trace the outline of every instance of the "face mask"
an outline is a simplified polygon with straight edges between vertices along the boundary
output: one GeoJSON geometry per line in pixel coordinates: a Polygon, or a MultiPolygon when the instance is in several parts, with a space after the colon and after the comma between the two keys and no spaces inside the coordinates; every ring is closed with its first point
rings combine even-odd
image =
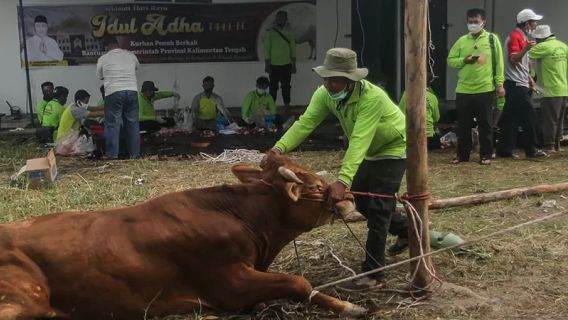
{"type": "Polygon", "coordinates": [[[83,101],[77,100],[76,103],[77,106],[81,108],[86,109],[88,106],[88,104],[81,102],[83,101]]]}
{"type": "Polygon", "coordinates": [[[327,90],[328,95],[332,100],[336,101],[340,101],[344,99],[345,99],[348,94],[348,91],[344,90],[341,91],[334,94],[332,94],[328,91],[327,90]]]}
{"type": "Polygon", "coordinates": [[[468,31],[473,34],[477,34],[478,33],[482,30],[483,24],[467,24],[468,31]]]}
{"type": "Polygon", "coordinates": [[[268,92],[267,91],[266,89],[261,89],[257,88],[256,91],[258,95],[264,95],[268,92]]]}

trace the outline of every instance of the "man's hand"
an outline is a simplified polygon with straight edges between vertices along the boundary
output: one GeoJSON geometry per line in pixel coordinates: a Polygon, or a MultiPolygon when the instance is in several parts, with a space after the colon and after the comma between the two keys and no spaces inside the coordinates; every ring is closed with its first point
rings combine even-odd
{"type": "Polygon", "coordinates": [[[332,184],[328,186],[327,191],[326,189],[328,196],[328,203],[330,207],[333,207],[336,203],[345,199],[345,195],[346,187],[342,182],[337,181],[332,184]]]}
{"type": "Polygon", "coordinates": [[[470,55],[466,57],[465,57],[463,61],[464,61],[465,64],[473,64],[477,62],[479,58],[479,56],[473,57],[475,56],[470,55]]]}
{"type": "Polygon", "coordinates": [[[260,163],[260,167],[263,168],[264,168],[265,165],[267,160],[270,155],[281,155],[282,153],[281,151],[275,148],[273,148],[266,152],[260,163]]]}
{"type": "Polygon", "coordinates": [[[536,42],[534,41],[527,41],[527,46],[524,48],[528,51],[529,50],[536,45],[536,42]]]}
{"type": "Polygon", "coordinates": [[[498,97],[504,97],[506,93],[504,88],[503,85],[497,85],[496,92],[498,97]]]}
{"type": "Polygon", "coordinates": [[[296,64],[292,64],[291,71],[292,74],[295,74],[297,71],[296,64]]]}

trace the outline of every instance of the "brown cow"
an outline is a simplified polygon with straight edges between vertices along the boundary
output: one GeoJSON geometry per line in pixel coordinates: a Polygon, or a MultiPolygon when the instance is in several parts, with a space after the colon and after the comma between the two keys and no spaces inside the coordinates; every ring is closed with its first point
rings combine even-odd
{"type": "MultiPolygon", "coordinates": [[[[261,169],[242,165],[233,166],[232,171],[244,183],[171,193],[131,207],[91,212],[69,212],[52,214],[0,226],[0,319],[72,318],[77,319],[140,319],[145,316],[158,316],[198,312],[205,309],[214,310],[239,311],[269,300],[287,298],[297,301],[308,301],[343,315],[356,316],[364,313],[366,309],[315,291],[305,278],[288,274],[265,272],[273,260],[285,245],[302,233],[329,222],[332,215],[319,191],[325,190],[325,184],[318,176],[283,156],[270,155],[261,169]]],[[[352,201],[346,200],[337,205],[343,214],[354,209],[352,201]]]]}

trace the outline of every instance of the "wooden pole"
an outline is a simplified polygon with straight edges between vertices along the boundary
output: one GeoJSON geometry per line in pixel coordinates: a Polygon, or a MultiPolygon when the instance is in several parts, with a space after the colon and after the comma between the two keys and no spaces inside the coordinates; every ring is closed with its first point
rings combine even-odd
{"type": "MultiPolygon", "coordinates": [[[[568,183],[551,184],[550,186],[546,184],[529,187],[525,187],[479,194],[443,199],[431,199],[427,209],[432,210],[455,207],[481,204],[496,201],[509,199],[521,196],[528,196],[559,192],[568,190],[568,183]]],[[[367,219],[364,216],[357,212],[352,212],[345,218],[346,222],[353,222],[364,221],[367,219]]],[[[396,209],[402,213],[405,211],[402,207],[396,209]]]]}
{"type": "MultiPolygon", "coordinates": [[[[427,141],[425,128],[426,98],[427,25],[428,5],[428,0],[405,0],[405,47],[406,95],[407,105],[406,109],[407,141],[407,191],[410,196],[423,194],[428,192],[428,162],[427,141]]],[[[422,222],[414,221],[409,216],[409,249],[411,258],[429,253],[430,249],[429,233],[428,200],[411,200],[422,222]],[[420,243],[415,235],[416,231],[422,229],[422,237],[420,243]]],[[[410,265],[411,274],[417,273],[412,282],[414,288],[423,288],[421,295],[426,295],[431,284],[431,275],[427,269],[431,269],[431,257],[413,261],[410,265]]]]}
{"type": "Polygon", "coordinates": [[[545,185],[539,185],[531,187],[526,187],[480,194],[458,197],[446,199],[434,200],[429,204],[429,209],[439,209],[459,206],[480,204],[495,201],[513,198],[519,196],[528,196],[537,194],[557,192],[568,190],[568,183],[559,183],[561,184],[545,185]]]}

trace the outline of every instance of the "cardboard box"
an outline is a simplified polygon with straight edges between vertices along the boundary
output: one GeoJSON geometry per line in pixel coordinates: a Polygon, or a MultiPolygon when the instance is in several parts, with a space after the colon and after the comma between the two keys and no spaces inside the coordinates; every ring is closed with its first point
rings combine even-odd
{"type": "Polygon", "coordinates": [[[36,189],[53,184],[57,177],[58,171],[55,155],[53,149],[48,152],[47,156],[42,158],[28,159],[25,168],[22,173],[27,176],[28,182],[28,188],[32,189],[36,189]]]}

